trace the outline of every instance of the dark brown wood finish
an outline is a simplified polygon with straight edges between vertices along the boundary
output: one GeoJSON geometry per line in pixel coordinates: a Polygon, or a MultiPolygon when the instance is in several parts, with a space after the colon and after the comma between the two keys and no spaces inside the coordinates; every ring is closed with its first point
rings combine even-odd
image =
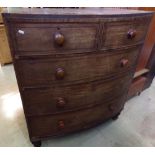
{"type": "Polygon", "coordinates": [[[70,57],[68,56],[63,56],[51,58],[39,58],[37,59],[32,57],[27,60],[28,59],[20,59],[16,62],[19,67],[20,65],[19,72],[19,76],[21,76],[22,80],[22,86],[25,87],[35,86],[39,85],[64,84],[76,82],[76,83],[88,81],[93,80],[99,78],[103,78],[107,76],[110,76],[110,74],[118,73],[127,71],[135,65],[135,61],[138,55],[139,50],[140,50],[139,46],[135,47],[124,50],[116,50],[114,54],[110,52],[109,53],[99,52],[92,53],[84,55],[75,55],[70,57]],[[122,62],[125,58],[128,62],[127,64],[122,66],[122,62]]]}
{"type": "Polygon", "coordinates": [[[102,45],[101,45],[103,49],[108,48],[116,48],[122,46],[130,46],[138,43],[142,43],[144,41],[148,26],[148,24],[150,20],[147,18],[142,18],[144,19],[138,18],[136,20],[131,19],[127,19],[130,21],[120,22],[109,22],[105,23],[105,32],[102,39],[103,41],[102,45]]]}
{"type": "Polygon", "coordinates": [[[31,142],[36,146],[41,145],[41,140],[48,137],[57,136],[83,129],[88,128],[110,118],[116,119],[123,108],[126,98],[129,86],[131,82],[139,52],[142,46],[149,23],[152,16],[151,12],[112,9],[84,8],[79,9],[7,9],[3,15],[7,30],[16,73],[17,80],[22,100],[31,142]]]}
{"type": "Polygon", "coordinates": [[[66,133],[71,132],[82,129],[88,128],[89,126],[105,120],[110,117],[114,116],[119,112],[120,112],[124,105],[124,97],[120,97],[108,102],[103,102],[103,104],[99,106],[95,106],[91,108],[87,108],[86,110],[80,110],[68,113],[62,113],[58,115],[50,116],[52,115],[45,116],[47,115],[40,117],[41,116],[35,117],[29,117],[28,120],[30,127],[30,135],[32,135],[32,138],[45,138],[49,136],[55,136],[62,135],[66,133]]]}
{"type": "Polygon", "coordinates": [[[111,79],[109,78],[106,80],[98,80],[91,83],[79,84],[65,86],[54,86],[43,88],[37,88],[25,89],[23,93],[26,106],[25,107],[26,113],[31,116],[49,114],[59,113],[67,111],[71,111],[73,110],[86,108],[97,104],[101,104],[110,99],[120,96],[125,92],[127,91],[127,88],[130,82],[131,76],[131,74],[126,74],[125,76],[117,77],[111,79]],[[58,87],[62,88],[58,90],[58,87]],[[121,86],[121,91],[120,88],[120,84],[121,86]]]}
{"type": "Polygon", "coordinates": [[[18,48],[17,51],[25,52],[29,52],[34,51],[38,52],[43,51],[41,52],[52,51],[60,51],[65,52],[61,50],[71,50],[77,49],[75,50],[82,49],[90,49],[95,47],[95,43],[97,28],[97,24],[69,24],[70,23],[63,24],[59,23],[55,24],[30,24],[24,23],[26,24],[16,24],[14,25],[15,29],[15,36],[17,45],[15,46],[18,48]]]}

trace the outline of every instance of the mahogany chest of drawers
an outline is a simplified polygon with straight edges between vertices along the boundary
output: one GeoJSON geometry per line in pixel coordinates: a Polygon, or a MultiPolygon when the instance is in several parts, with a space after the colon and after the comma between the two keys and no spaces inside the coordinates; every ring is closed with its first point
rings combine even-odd
{"type": "Polygon", "coordinates": [[[30,138],[31,142],[36,146],[41,145],[41,140],[45,138],[62,135],[72,132],[88,128],[98,124],[110,118],[117,118],[124,106],[129,86],[131,82],[140,50],[143,44],[152,15],[152,12],[124,10],[97,8],[61,9],[48,9],[43,8],[39,9],[35,8],[17,9],[9,8],[2,14],[6,25],[17,79],[21,96],[30,138]]]}

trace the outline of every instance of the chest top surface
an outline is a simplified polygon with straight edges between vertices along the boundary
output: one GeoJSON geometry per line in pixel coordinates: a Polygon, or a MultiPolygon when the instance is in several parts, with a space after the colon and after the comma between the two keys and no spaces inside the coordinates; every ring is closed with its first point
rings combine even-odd
{"type": "Polygon", "coordinates": [[[139,15],[151,14],[153,13],[152,11],[148,11],[132,10],[125,9],[111,8],[91,8],[87,7],[89,8],[8,8],[4,9],[3,13],[5,14],[20,15],[24,14],[29,15],[41,15],[39,14],[46,15],[76,15],[74,16],[78,15],[94,16],[109,16],[126,15],[132,15],[130,14],[139,15]]]}

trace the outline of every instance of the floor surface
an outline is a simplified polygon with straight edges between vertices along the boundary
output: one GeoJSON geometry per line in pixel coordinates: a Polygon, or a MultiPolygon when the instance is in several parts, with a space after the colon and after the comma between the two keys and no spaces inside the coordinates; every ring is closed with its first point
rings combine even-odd
{"type": "MultiPolygon", "coordinates": [[[[87,147],[92,146],[97,147],[110,147],[115,146],[113,147],[147,146],[155,146],[155,79],[151,87],[143,92],[142,92],[140,96],[135,97],[126,102],[125,107],[120,116],[116,121],[109,121],[98,126],[90,129],[89,130],[59,138],[52,139],[43,141],[42,146],[56,146],[54,147],[63,146],[71,146],[69,147],[76,146],[83,146],[87,147]]],[[[7,65],[0,68],[0,124],[1,122],[0,129],[0,146],[32,146],[29,140],[21,101],[14,72],[13,65],[7,65]]]]}

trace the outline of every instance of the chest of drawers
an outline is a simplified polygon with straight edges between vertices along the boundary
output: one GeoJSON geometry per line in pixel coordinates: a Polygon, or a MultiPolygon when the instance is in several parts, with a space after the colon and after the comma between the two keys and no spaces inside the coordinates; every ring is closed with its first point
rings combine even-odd
{"type": "Polygon", "coordinates": [[[10,45],[18,84],[23,104],[24,111],[31,142],[36,146],[40,145],[42,139],[66,134],[72,132],[88,128],[100,123],[110,118],[116,118],[124,107],[129,86],[131,82],[140,50],[143,44],[152,15],[151,12],[96,8],[66,9],[27,9],[15,9],[9,8],[2,14],[7,28],[10,45]]]}

